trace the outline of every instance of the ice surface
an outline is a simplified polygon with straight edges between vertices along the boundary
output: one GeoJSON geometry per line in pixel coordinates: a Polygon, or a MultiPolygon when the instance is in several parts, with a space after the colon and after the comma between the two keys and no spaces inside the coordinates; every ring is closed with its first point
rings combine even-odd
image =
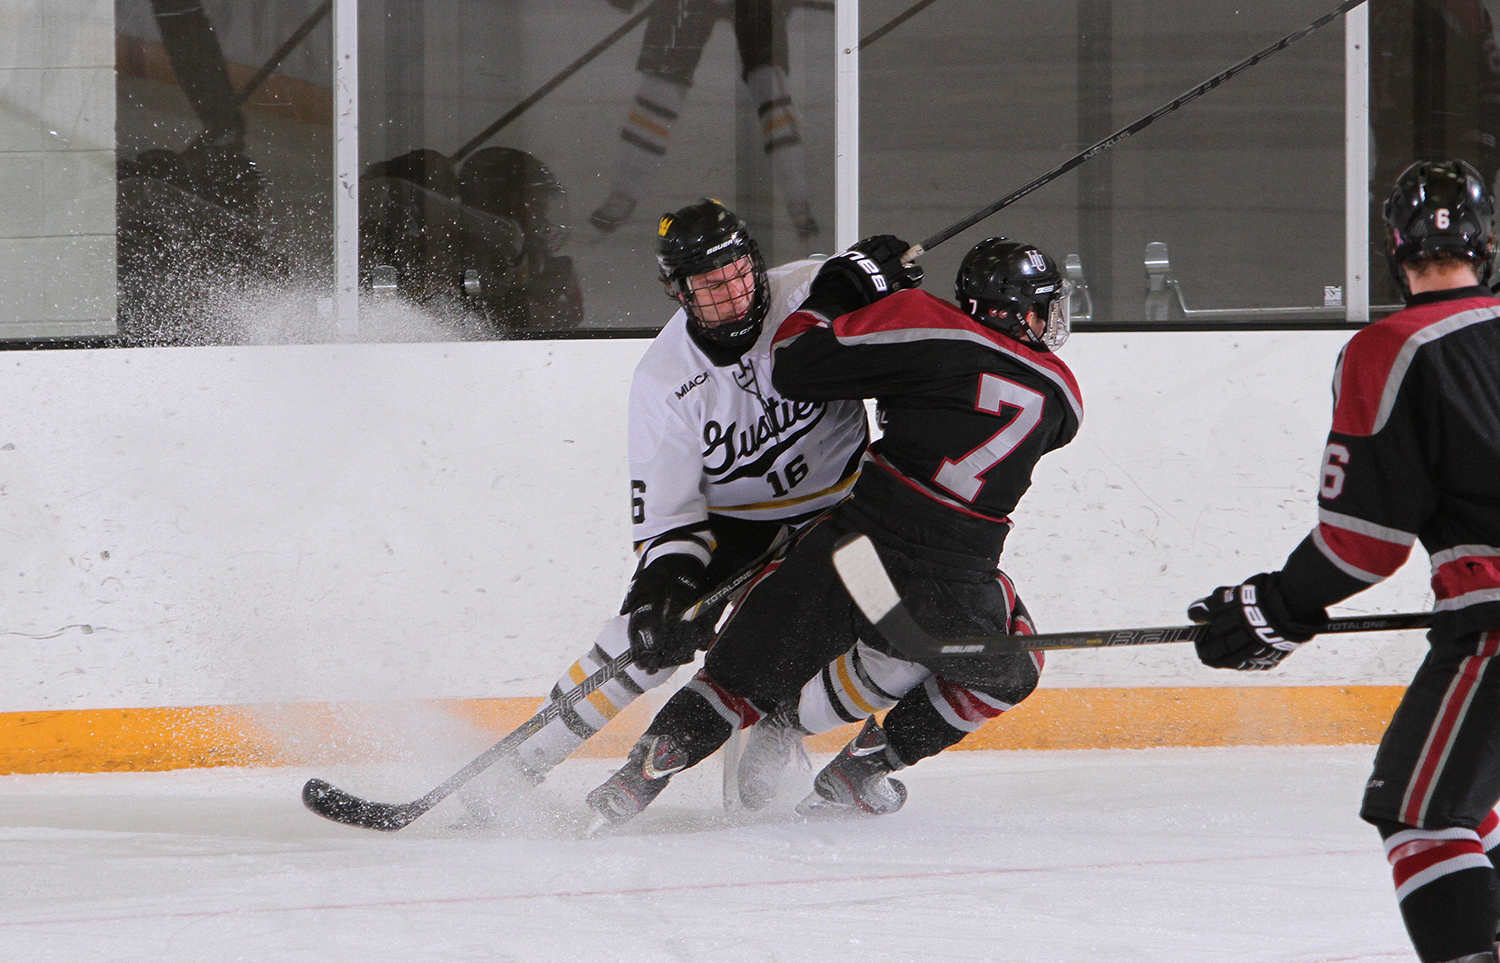
{"type": "Polygon", "coordinates": [[[377,768],[314,772],[296,769],[0,777],[0,944],[8,961],[332,961],[410,963],[417,961],[812,963],[887,961],[1342,963],[1415,960],[1399,919],[1378,836],[1355,815],[1372,746],[1050,752],[951,752],[909,769],[910,803],[896,816],[857,822],[805,823],[788,814],[811,775],[799,772],[781,805],[740,823],[722,813],[716,760],[679,776],[652,808],[614,837],[586,839],[583,797],[619,760],[574,759],[561,766],[505,828],[466,834],[449,828],[463,810],[450,800],[399,834],[380,834],[327,823],[300,807],[299,786],[313,774],[368,797],[404,802],[429,787],[400,786],[403,775],[377,768]]]}

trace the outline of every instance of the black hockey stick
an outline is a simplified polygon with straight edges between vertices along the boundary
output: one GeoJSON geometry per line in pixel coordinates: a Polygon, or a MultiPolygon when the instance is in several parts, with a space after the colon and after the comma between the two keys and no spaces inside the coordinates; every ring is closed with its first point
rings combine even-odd
{"type": "MultiPolygon", "coordinates": [[[[451,155],[455,163],[461,160],[519,117],[572,76],[615,44],[648,17],[657,4],[667,0],[657,0],[636,13],[596,44],[522,100],[451,155]]],[[[859,44],[861,50],[936,0],[920,0],[917,4],[862,39],[859,44]]],[[[816,0],[803,0],[796,5],[805,9],[833,12],[833,3],[816,0]]],[[[726,4],[726,15],[732,16],[728,11],[733,4],[726,4]]]]}
{"type": "Polygon", "coordinates": [[[457,163],[563,83],[574,74],[611,47],[651,15],[655,7],[668,0],[655,0],[636,13],[557,74],[454,152],[452,162],[457,163]]]}
{"type": "Polygon", "coordinates": [[[909,264],[924,253],[1000,210],[1012,204],[1172,112],[1326,25],[1366,1],[1364,0],[1344,0],[1339,7],[1220,73],[1212,77],[1143,117],[1111,134],[1020,188],[915,245],[902,255],[903,262],[909,264]]]}
{"type": "MultiPolygon", "coordinates": [[[[601,687],[633,663],[632,654],[627,650],[603,666],[578,685],[554,699],[505,737],[419,799],[406,803],[384,803],[362,799],[336,787],[322,779],[312,778],[302,788],[302,801],[309,810],[332,821],[391,833],[405,827],[485,770],[509,754],[562,713],[601,687]]],[[[734,593],[753,580],[780,551],[786,540],[783,536],[762,554],[683,612],[681,619],[691,621],[718,611],[734,593]]]]}
{"type": "Polygon", "coordinates": [[[402,829],[479,774],[510,753],[560,715],[564,708],[569,708],[605,684],[633,662],[632,654],[627,650],[557,699],[549,701],[546,706],[438,786],[417,800],[406,803],[384,803],[361,799],[318,778],[311,779],[303,786],[302,799],[308,810],[333,821],[365,828],[390,832],[402,829]]]}
{"type": "MultiPolygon", "coordinates": [[[[1203,625],[1114,629],[1029,635],[1001,635],[948,639],[936,637],[919,625],[901,600],[869,538],[860,534],[843,538],[834,549],[834,564],[843,582],[860,609],[894,648],[915,661],[934,656],[985,655],[1061,649],[1077,649],[1197,641],[1207,628],[1203,625]]],[[[1423,612],[1392,615],[1375,615],[1330,620],[1326,634],[1424,628],[1430,624],[1432,613],[1423,612]]]]}
{"type": "MultiPolygon", "coordinates": [[[[242,106],[279,68],[282,62],[289,56],[329,13],[332,8],[332,0],[324,0],[304,21],[272,54],[271,56],[235,95],[234,102],[236,107],[242,106]]],[[[194,147],[205,139],[209,132],[205,130],[199,133],[188,145],[188,149],[194,147]]]]}

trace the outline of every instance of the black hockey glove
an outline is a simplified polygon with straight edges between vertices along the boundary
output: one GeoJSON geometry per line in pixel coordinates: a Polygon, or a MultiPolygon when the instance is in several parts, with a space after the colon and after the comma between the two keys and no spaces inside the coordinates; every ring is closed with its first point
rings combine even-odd
{"type": "Polygon", "coordinates": [[[825,261],[814,281],[813,290],[837,284],[845,288],[844,297],[852,300],[842,313],[862,307],[896,291],[920,286],[923,276],[923,269],[917,264],[903,265],[900,257],[911,246],[894,235],[878,235],[861,240],[842,253],[825,261]]]}
{"type": "Polygon", "coordinates": [[[699,560],[688,555],[675,553],[661,556],[636,575],[626,598],[621,614],[629,613],[628,637],[636,666],[651,672],[684,664],[693,660],[697,651],[707,646],[712,634],[712,624],[681,621],[680,615],[703,594],[704,566],[699,560]]]}
{"type": "Polygon", "coordinates": [[[1188,609],[1189,620],[1209,626],[1202,638],[1195,643],[1200,660],[1209,667],[1263,671],[1273,668],[1304,643],[1326,627],[1326,614],[1312,620],[1299,619],[1288,611],[1280,589],[1280,576],[1280,572],[1256,574],[1241,585],[1219,587],[1206,597],[1195,602],[1188,609]]]}

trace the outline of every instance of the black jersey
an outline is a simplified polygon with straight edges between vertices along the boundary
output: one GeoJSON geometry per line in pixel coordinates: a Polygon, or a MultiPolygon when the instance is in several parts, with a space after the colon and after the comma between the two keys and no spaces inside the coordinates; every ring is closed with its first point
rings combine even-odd
{"type": "Polygon", "coordinates": [[[1391,575],[1405,562],[1418,539],[1431,556],[1435,638],[1500,627],[1500,300],[1477,287],[1417,295],[1406,309],[1360,330],[1343,349],[1335,374],[1334,419],[1323,458],[1318,525],[1288,559],[1281,584],[1290,605],[1306,610],[1336,603],[1391,575]]]}
{"type": "MultiPolygon", "coordinates": [[[[1054,354],[1034,350],[975,321],[953,305],[919,290],[902,291],[832,320],[806,309],[793,314],[779,330],[774,348],[773,383],[786,397],[816,401],[876,397],[883,438],[872,447],[868,458],[910,493],[915,493],[949,523],[995,533],[973,553],[998,556],[1011,512],[1030,484],[1034,466],[1042,455],[1071,441],[1083,416],[1079,388],[1069,368],[1054,354]]],[[[871,495],[894,490],[874,477],[864,484],[866,509],[871,495]]]]}

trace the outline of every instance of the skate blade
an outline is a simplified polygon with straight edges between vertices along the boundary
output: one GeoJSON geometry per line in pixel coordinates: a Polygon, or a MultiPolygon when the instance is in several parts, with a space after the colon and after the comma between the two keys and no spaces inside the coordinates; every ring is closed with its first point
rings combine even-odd
{"type": "Polygon", "coordinates": [[[738,776],[739,763],[745,738],[746,729],[736,729],[720,751],[723,767],[722,790],[722,801],[725,812],[731,815],[740,815],[746,812],[742,800],[738,776]]]}
{"type": "Polygon", "coordinates": [[[814,791],[796,805],[794,810],[797,815],[809,821],[828,821],[864,818],[873,815],[857,807],[828,800],[814,791]]]}

